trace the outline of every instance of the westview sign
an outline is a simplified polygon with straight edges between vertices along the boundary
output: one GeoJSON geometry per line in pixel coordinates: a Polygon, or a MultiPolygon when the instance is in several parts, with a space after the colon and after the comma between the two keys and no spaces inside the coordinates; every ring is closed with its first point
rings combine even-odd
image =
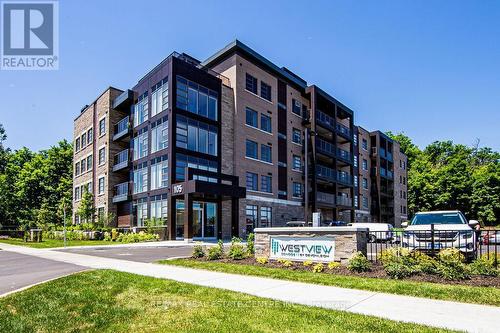
{"type": "Polygon", "coordinates": [[[334,261],[335,243],[335,239],[332,237],[270,237],[270,259],[284,259],[294,261],[304,261],[308,260],[322,262],[327,262],[334,261]]]}

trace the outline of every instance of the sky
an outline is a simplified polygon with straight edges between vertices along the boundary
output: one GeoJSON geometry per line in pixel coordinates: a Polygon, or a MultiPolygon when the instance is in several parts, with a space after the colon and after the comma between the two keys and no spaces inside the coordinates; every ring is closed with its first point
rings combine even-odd
{"type": "Polygon", "coordinates": [[[402,132],[409,136],[422,148],[435,140],[452,140],[457,143],[472,145],[479,139],[480,145],[500,151],[500,1],[425,1],[415,0],[385,1],[248,1],[178,0],[160,1],[60,0],[59,5],[59,71],[0,71],[0,121],[5,127],[8,137],[6,145],[14,149],[25,146],[33,150],[45,149],[64,139],[72,140],[73,121],[84,105],[89,104],[109,86],[125,89],[133,87],[137,80],[173,51],[185,52],[202,61],[237,38],[279,66],[286,66],[311,84],[315,84],[354,110],[355,123],[371,130],[402,132]]]}

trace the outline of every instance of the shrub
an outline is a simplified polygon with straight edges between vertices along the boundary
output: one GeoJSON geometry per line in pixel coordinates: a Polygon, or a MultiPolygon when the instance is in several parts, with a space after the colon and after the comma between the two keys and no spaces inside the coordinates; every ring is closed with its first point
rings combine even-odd
{"type": "Polygon", "coordinates": [[[106,241],[111,241],[111,236],[110,232],[106,232],[105,231],[103,240],[106,241]]]}
{"type": "Polygon", "coordinates": [[[338,262],[329,262],[327,266],[329,270],[334,270],[340,267],[342,265],[338,262]]]}
{"type": "Polygon", "coordinates": [[[217,246],[213,246],[215,247],[211,247],[208,249],[207,258],[209,260],[217,260],[222,258],[222,253],[219,247],[217,246]]]}
{"type": "Polygon", "coordinates": [[[464,262],[464,256],[460,251],[459,249],[455,248],[448,248],[441,250],[438,254],[438,258],[442,263],[447,264],[460,264],[464,262]]]}
{"type": "Polygon", "coordinates": [[[260,257],[256,258],[256,260],[258,263],[263,265],[268,263],[268,258],[266,257],[260,257]]]}
{"type": "Polygon", "coordinates": [[[254,244],[255,239],[255,235],[252,233],[250,233],[247,238],[247,250],[249,254],[253,255],[255,252],[255,242],[254,244]]]}
{"type": "Polygon", "coordinates": [[[436,274],[437,272],[437,261],[431,257],[419,251],[417,251],[413,253],[413,255],[416,263],[418,267],[418,270],[422,272],[423,273],[432,274],[436,274]]]}
{"type": "Polygon", "coordinates": [[[369,260],[364,256],[362,252],[358,252],[352,256],[349,261],[348,265],[348,269],[355,272],[365,272],[370,270],[371,266],[371,264],[369,260]]]}
{"type": "Polygon", "coordinates": [[[399,262],[391,262],[383,266],[385,270],[385,271],[390,278],[397,279],[401,279],[415,274],[419,272],[418,267],[415,265],[407,264],[399,262]]]}
{"type": "Polygon", "coordinates": [[[193,249],[192,257],[195,258],[201,258],[205,256],[205,253],[202,245],[200,244],[198,244],[194,246],[193,249]]]}
{"type": "Polygon", "coordinates": [[[247,254],[247,252],[244,247],[241,243],[233,242],[230,246],[228,254],[229,257],[234,260],[240,260],[245,258],[247,254]]]}
{"type": "Polygon", "coordinates": [[[324,268],[324,265],[321,263],[319,263],[313,266],[313,272],[315,273],[319,273],[323,272],[324,268]]]}
{"type": "Polygon", "coordinates": [[[488,259],[488,255],[483,255],[475,260],[467,266],[467,270],[469,274],[473,275],[494,276],[499,276],[499,270],[495,266],[495,258],[492,254],[488,259]]]}
{"type": "Polygon", "coordinates": [[[440,251],[438,255],[439,262],[437,264],[436,273],[442,277],[448,280],[460,280],[469,278],[468,274],[467,269],[463,262],[465,258],[463,254],[459,250],[455,248],[448,248],[440,251]]]}
{"type": "Polygon", "coordinates": [[[283,267],[286,267],[287,268],[292,266],[293,265],[292,261],[288,260],[283,260],[282,263],[283,267]]]}
{"type": "Polygon", "coordinates": [[[308,267],[313,265],[313,262],[308,260],[303,262],[303,266],[308,267]]]}
{"type": "Polygon", "coordinates": [[[389,264],[396,263],[409,263],[412,261],[411,257],[411,253],[407,248],[399,247],[392,247],[382,251],[380,255],[380,260],[384,266],[389,264]]]}
{"type": "Polygon", "coordinates": [[[112,241],[116,241],[119,235],[119,232],[115,229],[113,228],[111,231],[111,239],[112,241]]]}

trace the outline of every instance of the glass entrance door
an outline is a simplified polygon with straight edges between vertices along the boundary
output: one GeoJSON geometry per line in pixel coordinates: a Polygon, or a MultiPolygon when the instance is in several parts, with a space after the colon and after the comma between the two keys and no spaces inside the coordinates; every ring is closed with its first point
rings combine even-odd
{"type": "Polygon", "coordinates": [[[217,234],[216,230],[217,224],[217,203],[193,201],[193,237],[201,239],[211,239],[216,238],[217,234]]]}

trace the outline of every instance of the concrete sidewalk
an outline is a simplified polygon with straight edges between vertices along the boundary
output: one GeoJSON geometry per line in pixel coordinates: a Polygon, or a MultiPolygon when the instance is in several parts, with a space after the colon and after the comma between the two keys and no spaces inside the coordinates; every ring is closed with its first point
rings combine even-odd
{"type": "Polygon", "coordinates": [[[147,263],[143,263],[42,249],[35,249],[4,244],[0,244],[0,248],[10,251],[97,269],[113,269],[119,271],[172,280],[204,286],[225,289],[271,299],[306,305],[310,305],[381,317],[388,319],[472,332],[497,332],[500,325],[500,307],[435,300],[326,286],[272,279],[207,271],[171,266],[165,266],[147,263]]]}

